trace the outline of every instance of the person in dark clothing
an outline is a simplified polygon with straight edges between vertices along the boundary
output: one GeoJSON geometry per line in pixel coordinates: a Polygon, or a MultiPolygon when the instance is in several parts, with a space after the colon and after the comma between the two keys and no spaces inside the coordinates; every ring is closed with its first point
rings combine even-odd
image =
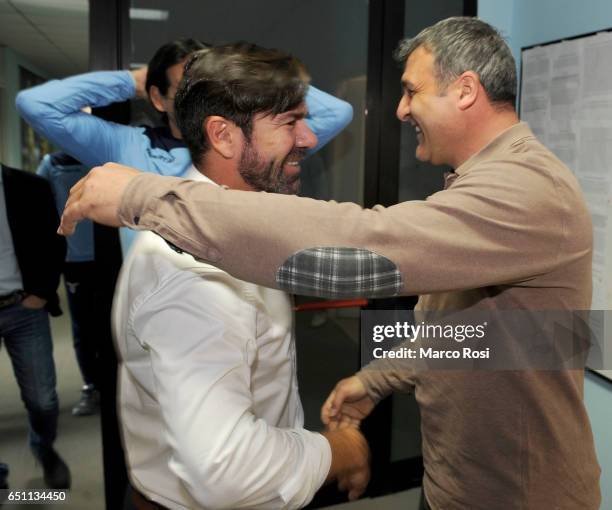
{"type": "MultiPolygon", "coordinates": [[[[29,420],[29,441],[32,452],[43,467],[45,483],[53,489],[69,489],[71,480],[69,468],[52,446],[56,438],[59,409],[52,341],[48,315],[57,316],[61,314],[58,297],[56,292],[66,251],[66,243],[56,232],[59,221],[49,184],[38,176],[2,165],[0,176],[0,346],[4,345],[10,358],[29,420]]],[[[0,486],[7,486],[8,466],[3,463],[0,467],[0,486]]]]}

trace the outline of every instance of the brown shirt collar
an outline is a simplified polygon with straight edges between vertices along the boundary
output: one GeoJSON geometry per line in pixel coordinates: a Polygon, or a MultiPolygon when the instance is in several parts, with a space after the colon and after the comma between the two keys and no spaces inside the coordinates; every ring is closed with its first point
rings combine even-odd
{"type": "Polygon", "coordinates": [[[480,162],[484,160],[490,160],[497,153],[502,152],[506,153],[508,148],[516,145],[529,138],[534,138],[534,135],[526,122],[519,122],[502,132],[481,150],[472,156],[455,170],[454,173],[459,176],[464,174],[480,162]]]}

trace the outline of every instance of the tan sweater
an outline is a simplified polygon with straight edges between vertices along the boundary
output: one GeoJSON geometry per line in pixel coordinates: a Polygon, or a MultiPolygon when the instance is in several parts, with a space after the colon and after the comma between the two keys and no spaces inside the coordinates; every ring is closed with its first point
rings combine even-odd
{"type": "MultiPolygon", "coordinates": [[[[461,166],[449,180],[447,188],[423,201],[405,202],[392,207],[365,210],[356,205],[317,201],[298,197],[224,190],[171,178],[143,175],[135,178],[128,189],[120,213],[127,226],[155,231],[172,243],[243,280],[291,291],[330,296],[420,294],[419,307],[426,310],[470,309],[585,310],[591,305],[592,224],[577,183],[569,170],[537,141],[525,123],[512,126],[461,166]],[[343,248],[342,254],[329,248],[343,248]]],[[[600,508],[599,473],[591,430],[583,402],[583,371],[428,372],[413,374],[387,360],[358,373],[376,399],[394,391],[414,391],[421,410],[426,494],[432,509],[548,509],[571,510],[600,508]]]]}

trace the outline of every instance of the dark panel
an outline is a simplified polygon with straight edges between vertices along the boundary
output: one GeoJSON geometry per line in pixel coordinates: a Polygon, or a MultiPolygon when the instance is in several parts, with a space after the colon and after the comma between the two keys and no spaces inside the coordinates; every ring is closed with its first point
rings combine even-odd
{"type": "Polygon", "coordinates": [[[369,5],[368,62],[367,66],[366,117],[366,125],[364,203],[365,207],[371,207],[377,203],[378,197],[378,172],[380,145],[381,120],[382,70],[384,60],[382,35],[384,31],[384,0],[372,0],[369,5]]]}
{"type": "MultiPolygon", "coordinates": [[[[117,361],[112,340],[110,322],[112,301],[116,279],[121,265],[121,253],[117,229],[105,227],[95,224],[94,231],[96,276],[95,307],[95,330],[99,336],[96,340],[100,348],[100,368],[101,420],[106,508],[110,510],[122,509],[127,485],[127,472],[119,433],[116,406],[116,393],[117,361]]],[[[129,2],[124,0],[90,0],[90,70],[122,69],[127,60],[127,53],[129,49],[129,2]]],[[[126,102],[94,110],[94,115],[116,122],[126,123],[129,119],[129,106],[126,102]]]]}
{"type": "Polygon", "coordinates": [[[468,16],[477,16],[478,8],[478,1],[476,0],[464,0],[464,4],[463,15],[468,16]]]}
{"type": "Polygon", "coordinates": [[[371,207],[376,204],[391,205],[397,202],[399,155],[401,126],[394,115],[401,92],[400,82],[402,68],[394,62],[392,55],[398,43],[403,37],[404,2],[389,0],[375,0],[370,3],[370,19],[368,57],[366,141],[365,170],[365,207],[371,207]]]}
{"type": "Polygon", "coordinates": [[[120,69],[127,65],[129,56],[130,45],[129,40],[129,0],[89,0],[90,6],[89,11],[90,15],[89,22],[90,46],[89,66],[90,70],[97,70],[120,69]]]}

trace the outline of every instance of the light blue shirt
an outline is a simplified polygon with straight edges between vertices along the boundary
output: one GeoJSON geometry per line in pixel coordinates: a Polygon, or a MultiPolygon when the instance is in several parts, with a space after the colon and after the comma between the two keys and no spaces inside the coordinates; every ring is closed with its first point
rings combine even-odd
{"type": "Polygon", "coordinates": [[[3,180],[1,170],[0,173],[0,295],[5,295],[23,288],[22,277],[15,252],[7,214],[3,180]]]}
{"type": "MultiPolygon", "coordinates": [[[[89,168],[83,165],[66,154],[56,153],[44,157],[39,166],[36,173],[49,181],[57,207],[58,213],[61,217],[71,187],[89,172],[89,168]]],[[[94,241],[93,224],[91,220],[83,220],[77,224],[74,234],[66,238],[67,246],[66,262],[86,262],[93,261],[95,257],[94,250],[94,241]]]]}

